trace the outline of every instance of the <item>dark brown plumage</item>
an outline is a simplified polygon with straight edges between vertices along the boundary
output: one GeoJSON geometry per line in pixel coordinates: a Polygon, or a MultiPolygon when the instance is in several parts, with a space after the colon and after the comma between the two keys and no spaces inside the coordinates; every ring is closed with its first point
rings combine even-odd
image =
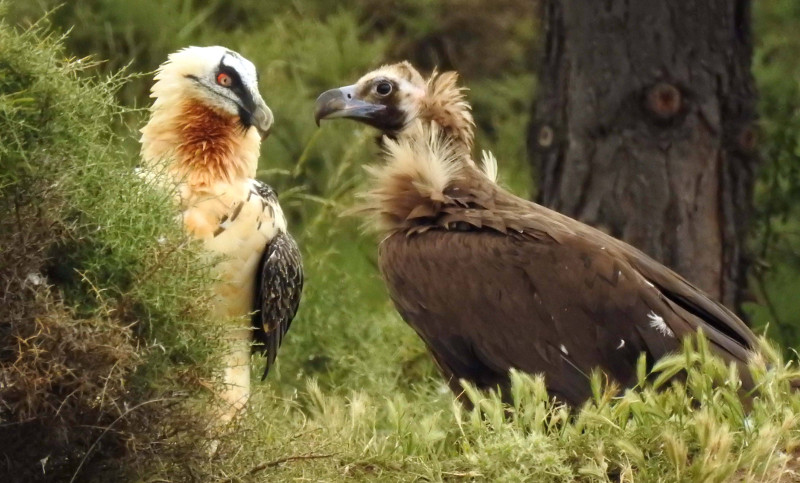
{"type": "MultiPolygon", "coordinates": [[[[368,211],[378,216],[384,237],[379,247],[381,272],[398,311],[424,340],[456,394],[462,392],[457,379],[465,379],[485,389],[498,387],[508,394],[509,368],[544,374],[549,394],[575,406],[590,397],[589,375],[596,366],[624,387],[636,383],[636,361],[643,352],[650,363],[679,348],[683,337],[703,329],[713,350],[729,361],[744,365],[758,345],[756,337],[734,314],[675,273],[634,248],[584,224],[505,191],[476,166],[468,154],[471,148],[471,116],[453,77],[444,84],[434,76],[417,103],[399,110],[408,113],[400,130],[394,124],[385,151],[386,164],[373,169],[373,187],[367,195],[368,211]]],[[[320,98],[318,117],[325,119],[327,110],[346,109],[346,102],[337,107],[331,90],[320,98]]],[[[376,77],[368,73],[353,91],[362,93],[376,77]]],[[[380,69],[378,79],[391,77],[391,66],[380,69]]],[[[740,371],[746,386],[751,384],[745,371],[740,371]]],[[[394,86],[401,88],[405,82],[396,79],[394,86]]]]}

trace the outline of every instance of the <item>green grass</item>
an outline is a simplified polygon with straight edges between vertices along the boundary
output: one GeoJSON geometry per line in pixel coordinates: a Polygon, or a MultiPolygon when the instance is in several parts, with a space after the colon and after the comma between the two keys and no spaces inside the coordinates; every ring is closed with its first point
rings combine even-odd
{"type": "MultiPolygon", "coordinates": [[[[784,369],[774,350],[766,349],[771,360],[754,363],[752,373],[761,385],[749,411],[741,404],[732,370],[710,354],[703,338],[697,344],[686,343],[685,352],[660,363],[656,370],[666,375],[687,369],[686,385],[676,383],[657,392],[658,378],[650,384],[642,373],[641,385],[616,398],[597,375],[593,379],[595,398],[573,416],[566,408],[549,404],[542,380],[517,373],[513,374],[514,407],[504,406],[496,396],[482,394],[467,386],[468,394],[479,410],[469,412],[440,389],[442,383],[434,379],[422,380],[410,387],[401,377],[393,380],[381,379],[383,371],[378,368],[376,381],[349,388],[328,388],[313,379],[288,393],[274,387],[278,380],[259,389],[233,437],[222,446],[219,458],[196,470],[207,478],[233,481],[310,479],[314,481],[334,481],[346,478],[362,481],[456,480],[507,481],[777,481],[794,481],[798,476],[797,450],[800,396],[790,391],[787,380],[799,373],[784,369]]],[[[378,354],[363,355],[377,363],[378,354]]],[[[374,321],[382,327],[396,322],[374,321]]],[[[400,353],[392,363],[403,363],[400,353]]]]}
{"type": "MultiPolygon", "coordinates": [[[[658,374],[640,374],[640,386],[616,397],[594,377],[595,399],[573,414],[548,402],[541,380],[515,373],[515,407],[505,408],[496,397],[466,389],[478,410],[470,413],[453,400],[417,336],[395,313],[376,268],[376,240],[362,233],[359,220],[340,216],[364,181],[362,165],[375,155],[374,134],[354,124],[333,123],[318,130],[310,113],[318,91],[350,82],[385,59],[407,54],[422,36],[422,58],[449,32],[477,27],[440,9],[418,16],[422,2],[407,2],[392,27],[387,27],[387,6],[343,4],[334,9],[324,2],[249,2],[228,8],[222,2],[144,1],[135,6],[110,0],[80,0],[66,5],[50,16],[58,25],[78,25],[66,40],[37,27],[24,33],[0,25],[0,298],[8,308],[0,321],[0,472],[11,472],[60,480],[201,481],[336,481],[350,478],[359,481],[797,481],[800,401],[787,382],[798,373],[772,348],[751,368],[759,386],[750,408],[742,406],[732,370],[709,355],[703,341],[658,365],[659,375],[687,371],[686,384],[662,387],[658,374]],[[223,436],[212,458],[202,417],[217,353],[218,328],[205,318],[209,263],[181,233],[168,200],[132,173],[138,159],[135,128],[142,125],[144,113],[121,107],[119,100],[142,106],[150,76],[125,77],[114,72],[132,59],[136,70],[151,71],[170,51],[189,43],[226,44],[252,59],[261,69],[263,95],[277,116],[274,133],[264,145],[259,176],[277,188],[303,252],[307,282],[300,310],[267,382],[256,383],[247,413],[223,436]],[[69,52],[97,52],[113,61],[99,66],[70,56],[69,52]],[[394,42],[394,28],[406,35],[404,42],[394,42]]],[[[478,116],[480,144],[498,153],[502,181],[523,195],[530,191],[524,156],[524,125],[535,83],[524,62],[527,54],[509,41],[493,48],[499,58],[516,66],[507,72],[466,77],[478,116]]],[[[774,85],[768,119],[780,119],[780,88],[791,89],[779,63],[757,60],[762,85],[774,85]]],[[[791,163],[797,136],[776,122],[769,135],[778,137],[776,170],[791,163]]],[[[790,286],[794,271],[768,279],[773,297],[790,286]]],[[[512,29],[519,40],[529,42],[535,34],[523,20],[512,29]]],[[[776,310],[788,317],[794,313],[788,297],[779,297],[776,310]]],[[[25,18],[31,5],[11,4],[12,18],[25,18]]],[[[509,2],[490,21],[509,22],[509,2]]],[[[792,232],[791,216],[781,216],[780,233],[792,232]]],[[[264,360],[253,358],[253,374],[257,381],[264,360]]],[[[784,208],[791,192],[780,191],[784,208]]]]}

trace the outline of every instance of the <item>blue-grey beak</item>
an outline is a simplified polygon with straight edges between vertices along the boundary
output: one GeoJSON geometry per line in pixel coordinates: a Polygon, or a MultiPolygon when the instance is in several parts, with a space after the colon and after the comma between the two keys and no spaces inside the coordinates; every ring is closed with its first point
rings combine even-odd
{"type": "Polygon", "coordinates": [[[347,118],[356,120],[367,121],[386,110],[385,106],[378,104],[373,104],[356,98],[355,85],[343,87],[329,90],[321,94],[317,99],[315,103],[315,121],[319,127],[321,119],[347,118]]]}

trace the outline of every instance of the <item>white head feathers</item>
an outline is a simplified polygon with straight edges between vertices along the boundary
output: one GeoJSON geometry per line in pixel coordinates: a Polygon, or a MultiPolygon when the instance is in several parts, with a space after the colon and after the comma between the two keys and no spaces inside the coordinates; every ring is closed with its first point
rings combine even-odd
{"type": "Polygon", "coordinates": [[[188,47],[168,56],[168,60],[159,67],[151,95],[155,100],[152,106],[150,120],[142,130],[142,157],[146,165],[166,162],[169,170],[190,184],[208,186],[219,181],[230,182],[236,179],[254,176],[259,154],[260,136],[269,131],[273,121],[272,113],[258,91],[257,73],[254,65],[238,53],[221,46],[206,47],[188,47]]]}
{"type": "Polygon", "coordinates": [[[162,105],[174,103],[178,100],[191,99],[198,100],[221,113],[241,117],[245,126],[253,125],[263,132],[268,131],[272,123],[272,114],[260,95],[258,88],[258,76],[255,66],[248,60],[236,52],[221,46],[200,47],[192,46],[169,55],[168,60],[159,67],[150,96],[156,99],[153,105],[153,110],[159,109],[162,105]]]}

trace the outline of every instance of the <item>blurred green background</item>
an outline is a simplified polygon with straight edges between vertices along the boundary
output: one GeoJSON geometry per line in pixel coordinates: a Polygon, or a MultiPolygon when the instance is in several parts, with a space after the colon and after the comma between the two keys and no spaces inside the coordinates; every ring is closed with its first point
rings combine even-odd
{"type": "MultiPolygon", "coordinates": [[[[524,0],[394,0],[390,1],[260,0],[142,0],[134,2],[119,0],[37,0],[12,2],[8,14],[10,22],[22,25],[38,20],[44,12],[50,11],[49,21],[63,31],[70,31],[66,41],[70,53],[105,61],[98,69],[109,74],[120,69],[143,74],[121,88],[119,99],[125,105],[147,108],[151,73],[172,52],[184,46],[220,44],[241,52],[258,66],[262,75],[261,92],[276,115],[276,130],[263,149],[259,176],[280,191],[283,203],[290,208],[293,227],[309,250],[312,242],[301,234],[324,226],[337,232],[353,225],[350,221],[330,223],[362,178],[359,166],[374,152],[369,132],[347,123],[333,123],[318,131],[311,118],[312,102],[318,93],[333,86],[351,83],[363,73],[383,63],[408,59],[425,71],[457,69],[463,77],[478,125],[477,148],[492,150],[500,162],[500,181],[515,193],[530,198],[536,190],[524,147],[529,108],[534,99],[539,27],[536,2],[524,0]]],[[[746,308],[757,330],[769,329],[769,335],[789,347],[800,345],[800,135],[800,83],[800,65],[793,60],[800,45],[796,30],[800,16],[800,3],[790,0],[754,1],[754,23],[757,42],[753,66],[760,93],[762,171],[757,189],[757,214],[750,246],[755,262],[751,277],[752,301],[746,308]]],[[[352,233],[350,243],[335,250],[352,252],[347,264],[373,257],[372,241],[352,233]]],[[[132,130],[143,123],[143,114],[125,119],[132,130]]],[[[135,137],[129,136],[131,158],[135,160],[135,137]]],[[[376,289],[375,300],[384,299],[382,291],[376,289]]]]}
{"type": "MultiPolygon", "coordinates": [[[[402,470],[441,478],[447,451],[430,460],[446,443],[433,421],[449,410],[451,401],[418,338],[394,313],[377,272],[375,240],[361,231],[360,220],[339,216],[350,205],[364,178],[361,166],[375,157],[374,133],[353,123],[328,123],[317,129],[312,116],[314,98],[325,89],[354,82],[362,74],[384,63],[408,59],[425,71],[456,69],[461,73],[478,125],[477,148],[491,150],[499,160],[500,182],[521,196],[532,197],[536,190],[525,150],[528,116],[535,97],[540,28],[535,2],[522,0],[339,0],[137,0],[14,0],[6,4],[6,23],[23,28],[38,21],[66,34],[65,55],[102,61],[80,76],[110,76],[122,70],[135,75],[116,91],[117,101],[130,108],[112,117],[125,166],[134,167],[138,160],[137,129],[145,123],[152,73],[169,53],[189,45],[226,45],[252,60],[261,72],[260,90],[275,115],[275,128],[263,147],[258,176],[276,189],[304,255],[307,283],[300,311],[282,348],[276,370],[265,384],[257,385],[247,433],[261,446],[239,449],[223,467],[247,466],[259,455],[334,451],[341,442],[330,439],[331,432],[305,435],[314,428],[305,417],[345,421],[340,413],[368,408],[354,391],[388,402],[371,421],[373,431],[395,431],[418,439],[387,439],[379,444],[400,446],[375,449],[358,470],[369,477],[371,463],[392,472],[393,451],[410,456],[402,470]],[[400,426],[412,414],[414,429],[400,426]],[[341,408],[325,398],[347,401],[341,408]],[[414,406],[421,398],[430,403],[424,408],[414,406]],[[414,457],[427,462],[414,467],[414,457]]],[[[768,327],[770,336],[788,350],[800,344],[800,65],[796,60],[800,47],[800,3],[795,0],[754,1],[756,44],[754,71],[760,91],[762,168],[756,192],[757,215],[749,243],[756,261],[750,282],[754,300],[746,308],[758,332],[768,327]]],[[[349,444],[378,444],[369,438],[351,440],[349,444]]]]}

